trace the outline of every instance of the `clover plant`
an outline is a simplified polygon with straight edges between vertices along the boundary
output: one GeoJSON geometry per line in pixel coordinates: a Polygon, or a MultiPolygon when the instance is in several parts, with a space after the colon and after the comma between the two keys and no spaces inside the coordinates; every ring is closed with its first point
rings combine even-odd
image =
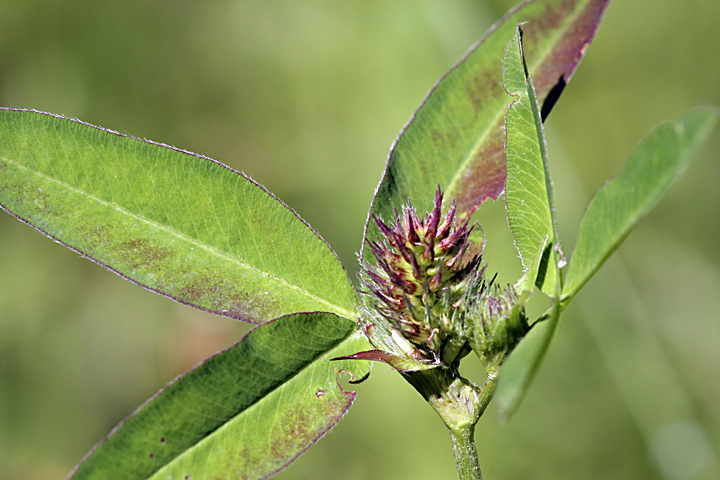
{"type": "Polygon", "coordinates": [[[618,173],[602,187],[587,207],[572,254],[564,252],[558,232],[543,124],[593,38],[610,0],[539,0],[522,3],[495,24],[431,90],[393,145],[386,170],[372,201],[359,256],[361,271],[357,290],[330,246],[295,212],[252,179],[210,158],[55,115],[29,110],[0,110],[0,207],[56,241],[142,287],[207,312],[257,324],[245,338],[170,383],[114,429],[70,474],[71,479],[264,479],[285,468],[334,426],[353,403],[356,394],[339,386],[338,375],[346,371],[356,383],[368,378],[372,361],[386,362],[419,392],[448,427],[460,479],[481,479],[474,439],[475,424],[494,396],[506,418],[517,409],[546,351],[564,309],[634,227],[656,204],[719,118],[716,107],[697,108],[654,130],[641,142],[618,173]],[[512,285],[501,285],[483,256],[484,236],[471,215],[487,200],[504,196],[508,221],[522,265],[521,277],[512,285]],[[460,360],[477,356],[487,375],[480,386],[460,375],[460,360]],[[534,297],[548,297],[550,307],[538,318],[530,318],[525,308],[534,297]]]}

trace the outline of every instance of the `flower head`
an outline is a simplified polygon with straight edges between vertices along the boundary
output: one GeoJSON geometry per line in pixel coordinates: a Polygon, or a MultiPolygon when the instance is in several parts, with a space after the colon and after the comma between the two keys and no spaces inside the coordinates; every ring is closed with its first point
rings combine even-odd
{"type": "Polygon", "coordinates": [[[399,368],[404,362],[397,356],[399,352],[412,362],[450,366],[474,350],[485,366],[499,365],[528,330],[523,305],[512,287],[502,288],[495,284],[495,276],[488,283],[484,277],[486,266],[482,265],[482,245],[470,239],[477,225],[470,225],[468,219],[457,220],[455,203],[442,215],[443,194],[438,187],[433,210],[421,218],[409,201],[400,214],[396,211],[394,222],[387,223],[373,215],[381,234],[380,239],[368,242],[376,263],[363,262],[361,280],[364,288],[366,316],[372,321],[365,327],[369,337],[386,353],[366,353],[364,357],[387,361],[399,368]]]}
{"type": "Polygon", "coordinates": [[[394,222],[387,224],[376,216],[372,216],[384,238],[368,243],[377,264],[364,263],[362,278],[367,293],[371,296],[373,313],[390,323],[393,328],[420,350],[426,359],[435,359],[449,365],[469,352],[464,317],[469,291],[484,288],[482,258],[482,247],[470,239],[475,226],[470,226],[468,219],[456,222],[454,202],[446,214],[442,214],[443,195],[438,187],[433,210],[429,214],[419,217],[409,200],[401,215],[397,213],[394,222]]]}

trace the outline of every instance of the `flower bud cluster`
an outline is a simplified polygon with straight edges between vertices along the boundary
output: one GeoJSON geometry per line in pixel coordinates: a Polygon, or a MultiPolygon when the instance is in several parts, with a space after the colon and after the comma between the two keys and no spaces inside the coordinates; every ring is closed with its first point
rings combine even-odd
{"type": "Polygon", "coordinates": [[[429,358],[449,364],[469,353],[464,315],[467,304],[467,293],[474,286],[480,286],[485,268],[481,264],[483,248],[469,238],[474,229],[467,219],[456,225],[454,203],[444,217],[441,212],[443,194],[438,188],[433,211],[423,217],[419,217],[410,202],[390,225],[373,216],[384,238],[368,243],[376,260],[376,265],[364,263],[362,280],[365,288],[376,300],[373,305],[374,310],[429,358]]]}
{"type": "Polygon", "coordinates": [[[454,202],[446,214],[442,214],[443,195],[438,187],[433,210],[420,218],[409,201],[400,215],[396,210],[395,221],[388,224],[376,216],[372,216],[381,233],[380,239],[368,243],[375,259],[375,264],[364,262],[361,277],[366,296],[367,313],[394,337],[398,333],[413,346],[411,354],[415,359],[448,366],[457,362],[474,349],[484,365],[499,364],[525,333],[527,328],[524,312],[512,287],[504,290],[494,285],[495,276],[488,284],[484,277],[486,267],[482,264],[482,246],[470,239],[475,227],[466,219],[458,221],[454,202]]]}

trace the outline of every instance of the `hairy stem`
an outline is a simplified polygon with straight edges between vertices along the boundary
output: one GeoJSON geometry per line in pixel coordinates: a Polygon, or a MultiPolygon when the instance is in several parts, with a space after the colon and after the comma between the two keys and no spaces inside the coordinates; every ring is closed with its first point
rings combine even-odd
{"type": "Polygon", "coordinates": [[[499,366],[492,366],[487,368],[487,378],[480,392],[478,400],[479,406],[479,410],[478,417],[482,415],[493,397],[496,389],[499,372],[499,366]]]}
{"type": "Polygon", "coordinates": [[[493,366],[487,369],[487,378],[483,386],[479,388],[459,375],[456,368],[440,368],[422,371],[404,373],[404,377],[417,389],[440,416],[450,432],[455,460],[458,472],[459,480],[482,480],[474,438],[475,425],[491,400],[495,391],[500,366],[493,366]]]}
{"type": "Polygon", "coordinates": [[[475,424],[464,425],[460,428],[454,429],[448,427],[451,436],[455,461],[459,480],[482,480],[474,438],[475,424]]]}
{"type": "MultiPolygon", "coordinates": [[[[454,429],[448,426],[452,441],[454,456],[458,473],[459,480],[482,480],[474,437],[475,423],[468,425],[462,425],[454,429]]],[[[482,415],[493,396],[496,388],[498,375],[498,368],[490,368],[487,372],[487,378],[477,398],[478,413],[477,415],[478,419],[482,415]]]]}

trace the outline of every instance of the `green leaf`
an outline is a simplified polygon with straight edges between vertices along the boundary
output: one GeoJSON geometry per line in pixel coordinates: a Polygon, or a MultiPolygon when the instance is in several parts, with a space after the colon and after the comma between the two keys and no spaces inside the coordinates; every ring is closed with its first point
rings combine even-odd
{"type": "Polygon", "coordinates": [[[503,64],[503,84],[508,93],[516,98],[508,108],[506,118],[507,177],[506,196],[508,219],[525,272],[517,285],[525,295],[529,295],[536,283],[547,294],[556,297],[549,319],[535,323],[503,364],[495,397],[501,418],[507,419],[516,411],[546,352],[556,329],[560,313],[558,280],[559,276],[558,265],[553,246],[557,238],[554,216],[553,188],[550,178],[542,122],[531,79],[528,74],[523,53],[523,30],[518,26],[517,31],[508,44],[503,64]]]}
{"type": "MultiPolygon", "coordinates": [[[[538,0],[524,3],[512,10],[489,30],[455,67],[445,74],[430,92],[393,145],[383,179],[378,187],[370,213],[385,219],[392,218],[394,209],[406,204],[409,198],[418,211],[429,211],[438,185],[444,190],[448,201],[456,199],[460,215],[469,215],[487,198],[498,199],[505,187],[505,166],[503,120],[507,107],[507,96],[501,85],[500,70],[506,44],[513,34],[518,23],[525,22],[525,51],[528,61],[528,69],[534,80],[538,98],[546,115],[564,86],[570,79],[595,33],[609,0],[538,0]]],[[[379,234],[369,215],[364,239],[374,239],[379,234]]],[[[373,262],[372,256],[363,250],[363,260],[373,262]]]]}
{"type": "Polygon", "coordinates": [[[535,375],[555,333],[561,311],[560,302],[555,302],[548,318],[535,322],[529,332],[518,344],[502,366],[494,399],[499,409],[499,415],[501,419],[506,420],[516,411],[525,395],[530,384],[535,375]]]}
{"type": "Polygon", "coordinates": [[[704,107],[687,112],[675,122],[661,125],[648,135],[630,156],[619,172],[600,189],[589,204],[580,226],[576,247],[569,264],[563,292],[563,301],[568,302],[600,267],[625,238],[636,224],[652,210],[687,164],[694,150],[720,120],[720,110],[715,107],[704,107]]]}
{"type": "Polygon", "coordinates": [[[631,156],[621,171],[600,190],[589,206],[581,225],[578,245],[569,266],[564,293],[565,303],[555,302],[548,317],[542,321],[536,322],[526,337],[521,341],[502,367],[499,384],[495,397],[502,418],[508,418],[515,412],[524,396],[547,350],[556,328],[560,314],[574,294],[600,266],[625,237],[631,228],[654,206],[687,163],[693,150],[720,119],[720,110],[709,107],[691,111],[682,116],[676,123],[662,125],[649,135],[631,156]]]}
{"type": "Polygon", "coordinates": [[[79,465],[71,476],[74,480],[107,479],[138,480],[142,479],[171,480],[230,478],[257,479],[264,478],[284,468],[332,428],[352,404],[356,394],[343,390],[337,383],[338,372],[347,371],[358,381],[369,374],[370,362],[351,360],[329,362],[332,358],[356,352],[368,347],[368,343],[351,321],[327,313],[308,313],[283,317],[255,328],[238,344],[214,356],[167,386],[123,422],[79,465]]]}
{"type": "Polygon", "coordinates": [[[206,157],[110,131],[65,118],[34,111],[0,110],[0,207],[59,242],[145,288],[206,311],[259,324],[282,315],[305,311],[328,311],[354,319],[357,300],[350,282],[334,252],[301,218],[250,178],[206,157]]]}
{"type": "Polygon", "coordinates": [[[552,253],[556,238],[555,231],[553,190],[548,167],[546,146],[540,114],[532,82],[527,72],[523,51],[522,30],[519,26],[516,33],[507,45],[502,72],[503,85],[509,95],[516,97],[506,111],[506,150],[507,164],[506,197],[508,222],[512,231],[524,270],[524,278],[518,284],[527,284],[531,288],[535,282],[547,295],[555,295],[557,280],[557,264],[552,253]],[[541,276],[537,277],[544,258],[546,267],[541,276]]]}
{"type": "Polygon", "coordinates": [[[544,236],[536,251],[529,261],[530,265],[526,270],[522,277],[517,281],[514,287],[516,291],[521,293],[524,292],[531,294],[534,290],[535,285],[542,263],[543,258],[548,258],[546,247],[548,243],[548,236],[544,236]]]}

